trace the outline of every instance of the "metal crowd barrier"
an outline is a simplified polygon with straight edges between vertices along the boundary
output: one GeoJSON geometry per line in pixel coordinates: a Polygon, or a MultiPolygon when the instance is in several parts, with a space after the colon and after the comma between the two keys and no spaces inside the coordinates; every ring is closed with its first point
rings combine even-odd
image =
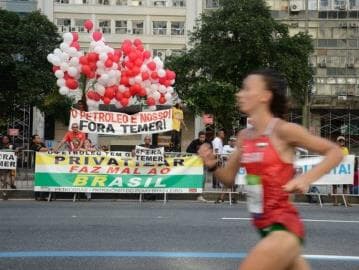
{"type": "MultiPolygon", "coordinates": [[[[34,184],[35,162],[35,152],[31,150],[20,150],[16,151],[17,159],[17,165],[15,183],[17,190],[33,190],[34,184]]],[[[323,207],[322,196],[332,197],[337,196],[342,197],[345,206],[347,206],[347,196],[354,196],[359,197],[359,186],[347,185],[348,187],[345,191],[343,185],[339,185],[337,188],[337,193],[333,194],[333,185],[317,185],[313,184],[316,188],[316,192],[308,192],[304,195],[311,196],[317,196],[319,204],[323,207]]],[[[210,193],[219,195],[223,193],[228,194],[230,204],[232,204],[232,195],[237,195],[238,196],[242,194],[245,195],[244,185],[239,185],[235,191],[233,187],[229,188],[226,188],[222,186],[214,187],[212,186],[213,182],[213,174],[204,169],[204,175],[205,179],[203,193],[210,193]]],[[[166,152],[164,156],[173,157],[187,155],[193,155],[188,153],[172,152],[166,152]]],[[[228,158],[228,155],[219,155],[218,158],[219,162],[224,166],[228,158]]],[[[9,186],[4,187],[1,184],[0,190],[10,190],[9,186]]],[[[310,157],[314,157],[314,155],[303,155],[299,158],[310,157]]],[[[140,200],[142,200],[142,194],[140,194],[140,200]]]]}

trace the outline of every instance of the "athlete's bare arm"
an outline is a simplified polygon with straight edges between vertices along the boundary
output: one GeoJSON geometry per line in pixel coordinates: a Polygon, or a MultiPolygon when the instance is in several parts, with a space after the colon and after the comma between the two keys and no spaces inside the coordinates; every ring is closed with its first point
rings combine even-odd
{"type": "Polygon", "coordinates": [[[296,124],[285,122],[283,124],[278,126],[277,132],[278,136],[288,144],[294,147],[301,147],[324,156],[324,159],[316,166],[304,174],[297,177],[285,185],[284,189],[289,192],[307,192],[309,185],[318,179],[334,167],[340,163],[343,158],[342,150],[335,144],[327,140],[317,136],[312,135],[308,130],[296,124]]]}

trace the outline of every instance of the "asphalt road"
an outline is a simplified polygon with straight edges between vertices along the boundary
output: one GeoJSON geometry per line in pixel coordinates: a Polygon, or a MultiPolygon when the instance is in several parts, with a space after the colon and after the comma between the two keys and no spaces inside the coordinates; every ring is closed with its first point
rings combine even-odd
{"type": "MultiPolygon", "coordinates": [[[[32,269],[36,270],[47,269],[99,269],[103,270],[112,269],[158,270],[213,269],[237,269],[241,260],[260,238],[250,223],[245,205],[241,203],[231,207],[227,204],[216,205],[212,203],[181,201],[171,201],[164,205],[160,202],[145,202],[141,204],[134,201],[99,201],[85,202],[55,201],[51,202],[17,201],[0,201],[0,269],[32,269]]],[[[300,204],[299,208],[307,230],[307,237],[303,253],[308,257],[313,270],[343,269],[359,270],[359,205],[350,208],[327,206],[321,209],[318,205],[300,204]]]]}

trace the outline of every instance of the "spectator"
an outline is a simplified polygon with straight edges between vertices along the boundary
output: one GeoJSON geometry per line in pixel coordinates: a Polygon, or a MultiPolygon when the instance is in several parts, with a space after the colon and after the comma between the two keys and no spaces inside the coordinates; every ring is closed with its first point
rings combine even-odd
{"type": "MultiPolygon", "coordinates": [[[[349,151],[347,147],[345,145],[345,137],[343,136],[338,136],[337,139],[337,143],[340,147],[344,156],[349,155],[349,151]]],[[[343,185],[343,194],[348,194],[349,192],[349,185],[343,185]]],[[[334,201],[333,204],[334,206],[338,206],[338,196],[333,196],[334,201]]],[[[333,185],[333,194],[337,194],[337,189],[339,185],[333,185]]],[[[347,201],[347,206],[351,206],[351,204],[349,202],[348,196],[344,196],[346,201],[347,201]]]]}
{"type": "Polygon", "coordinates": [[[231,136],[229,140],[229,144],[228,145],[224,145],[223,149],[223,153],[224,155],[228,155],[232,153],[235,149],[236,145],[236,137],[232,136],[231,136]]]}
{"type": "Polygon", "coordinates": [[[101,145],[101,151],[107,152],[111,150],[110,149],[108,145],[101,145]]]}
{"type": "Polygon", "coordinates": [[[146,135],[144,138],[144,143],[139,145],[139,146],[149,148],[155,148],[152,144],[152,140],[150,135],[146,135]]]}
{"type": "Polygon", "coordinates": [[[181,139],[181,126],[182,124],[186,130],[187,128],[183,119],[184,119],[183,112],[182,108],[180,103],[176,103],[174,107],[172,108],[173,112],[172,121],[172,126],[173,130],[172,131],[171,138],[172,150],[175,152],[181,152],[181,145],[180,147],[181,139]]]}
{"type": "MultiPolygon", "coordinates": [[[[31,143],[29,149],[35,152],[46,152],[49,150],[41,140],[40,136],[36,134],[33,134],[31,138],[31,143]]],[[[46,201],[46,197],[48,197],[50,193],[46,192],[35,192],[35,200],[46,201]]],[[[34,157],[35,159],[35,156],[34,157]]]]}
{"type": "MultiPolygon", "coordinates": [[[[232,136],[231,136],[229,140],[229,144],[223,146],[223,151],[222,160],[224,164],[227,160],[229,155],[235,150],[236,146],[236,137],[232,136]]],[[[225,192],[229,189],[227,187],[223,186],[222,191],[223,191],[218,198],[215,203],[225,202],[224,201],[225,192]]],[[[236,185],[234,185],[231,187],[231,191],[236,191],[236,185]]],[[[232,202],[233,203],[237,203],[237,202],[233,197],[232,202]]]]}
{"type": "MultiPolygon", "coordinates": [[[[15,180],[16,174],[16,170],[0,170],[0,176],[2,185],[2,189],[7,188],[7,184],[9,184],[11,189],[16,189],[15,180]]],[[[15,145],[10,142],[10,138],[6,135],[4,135],[1,140],[0,149],[0,150],[9,151],[15,151],[15,152],[19,149],[15,145]]],[[[3,191],[3,196],[6,200],[7,194],[3,191]]]]}
{"type": "Polygon", "coordinates": [[[81,111],[87,111],[87,107],[85,102],[83,100],[79,100],[74,106],[74,108],[75,108],[81,111]]]}
{"type": "MultiPolygon", "coordinates": [[[[225,138],[225,134],[223,129],[217,131],[216,136],[213,140],[212,142],[212,146],[214,153],[217,157],[218,163],[221,163],[221,156],[223,153],[223,139],[225,138]]],[[[220,183],[213,175],[212,183],[212,187],[215,188],[220,188],[220,183]]]]}
{"type": "MultiPolygon", "coordinates": [[[[210,143],[206,138],[206,134],[204,131],[200,131],[198,134],[198,138],[193,140],[187,148],[186,151],[188,153],[192,153],[197,154],[197,152],[199,148],[202,144],[206,143],[210,144],[210,143]]],[[[197,198],[198,201],[202,201],[204,202],[207,200],[202,196],[204,195],[199,195],[197,198]]],[[[204,189],[205,181],[204,179],[203,185],[203,189],[204,189]]],[[[206,168],[205,169],[206,171],[206,168]]]]}
{"type": "Polygon", "coordinates": [[[91,140],[89,139],[85,139],[83,145],[82,149],[80,150],[87,151],[95,151],[97,150],[95,146],[93,145],[91,140]]]}
{"type": "Polygon", "coordinates": [[[70,149],[68,150],[73,151],[77,151],[81,150],[80,145],[81,145],[81,141],[77,138],[73,138],[73,139],[70,143],[70,149]]]}
{"type": "Polygon", "coordinates": [[[75,137],[76,138],[80,141],[78,148],[81,148],[86,137],[86,135],[82,132],[78,130],[78,125],[77,123],[73,123],[71,127],[72,131],[67,131],[64,137],[61,141],[55,148],[54,150],[57,151],[61,148],[64,143],[67,143],[67,145],[70,151],[72,151],[71,143],[75,137]]]}
{"type": "Polygon", "coordinates": [[[207,143],[210,144],[210,142],[206,139],[206,135],[204,131],[200,131],[198,134],[198,138],[193,140],[187,148],[186,151],[188,153],[192,153],[196,154],[199,148],[203,143],[207,143]]]}
{"type": "Polygon", "coordinates": [[[351,188],[351,194],[359,195],[359,178],[358,163],[358,159],[359,158],[355,157],[354,174],[354,179],[353,186],[351,188]]]}

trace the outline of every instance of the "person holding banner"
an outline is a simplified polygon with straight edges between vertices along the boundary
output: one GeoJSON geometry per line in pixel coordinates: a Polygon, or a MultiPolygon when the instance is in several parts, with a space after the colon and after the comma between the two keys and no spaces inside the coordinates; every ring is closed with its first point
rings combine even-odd
{"type": "MultiPolygon", "coordinates": [[[[9,183],[11,189],[16,189],[15,180],[16,174],[16,170],[1,170],[2,178],[2,188],[6,188],[7,184],[9,183]]],[[[1,138],[0,150],[9,151],[15,151],[15,155],[19,149],[13,144],[11,144],[9,136],[5,135],[1,138]]]]}
{"type": "Polygon", "coordinates": [[[198,152],[205,164],[227,186],[232,186],[239,168],[243,166],[246,170],[247,192],[247,207],[252,216],[254,225],[262,237],[261,241],[254,247],[242,262],[239,269],[246,270],[267,269],[265,270],[311,269],[307,263],[301,255],[301,249],[305,234],[303,224],[296,209],[289,200],[289,193],[297,192],[306,193],[310,185],[341,162],[343,155],[339,147],[328,140],[315,136],[303,127],[285,121],[287,83],[285,78],[275,71],[267,69],[252,72],[244,79],[242,87],[236,95],[236,100],[241,111],[251,118],[252,127],[244,129],[238,134],[236,150],[232,153],[224,167],[219,167],[215,155],[209,146],[203,145],[198,152]],[[295,149],[296,146],[321,154],[324,160],[305,173],[296,176],[293,165],[295,149]]]}
{"type": "Polygon", "coordinates": [[[80,142],[80,144],[76,147],[79,149],[81,148],[86,137],[86,136],[83,132],[79,131],[79,127],[77,123],[73,123],[71,126],[71,128],[72,130],[67,132],[61,141],[54,149],[55,152],[59,150],[62,146],[62,145],[66,143],[68,147],[69,151],[72,151],[74,147],[73,148],[72,142],[73,144],[74,139],[78,139],[80,142]]]}
{"type": "MultiPolygon", "coordinates": [[[[338,136],[336,141],[340,148],[344,156],[345,156],[349,155],[349,151],[347,147],[345,145],[345,137],[343,136],[338,136]]],[[[343,194],[349,194],[349,185],[343,185],[343,194]]],[[[338,206],[338,196],[333,195],[333,206],[338,206]]],[[[332,188],[332,192],[333,194],[337,194],[337,187],[340,185],[333,185],[332,188]]],[[[350,205],[348,196],[345,196],[345,200],[347,201],[347,206],[351,207],[351,203],[350,205]]],[[[343,203],[344,205],[344,202],[343,203]]]]}
{"type": "Polygon", "coordinates": [[[183,111],[180,103],[176,103],[174,107],[172,109],[172,113],[173,117],[172,118],[172,128],[173,128],[171,136],[171,140],[172,148],[174,152],[180,152],[181,150],[181,145],[180,147],[181,141],[181,125],[182,125],[187,129],[186,124],[185,126],[183,111]]]}

